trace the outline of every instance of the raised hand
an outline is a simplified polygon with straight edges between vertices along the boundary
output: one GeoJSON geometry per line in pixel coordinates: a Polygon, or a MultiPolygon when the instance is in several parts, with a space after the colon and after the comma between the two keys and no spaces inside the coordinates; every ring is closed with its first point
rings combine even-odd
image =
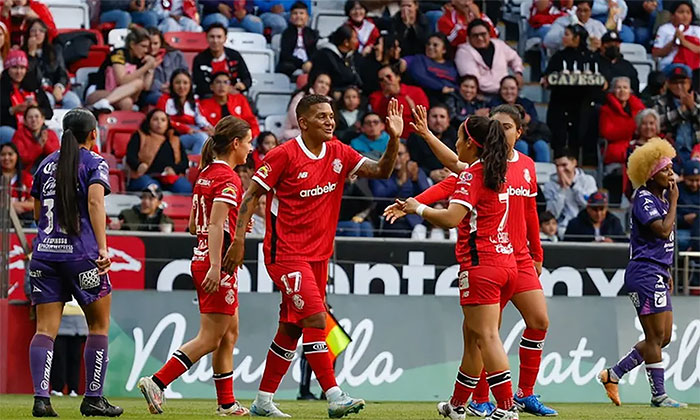
{"type": "Polygon", "coordinates": [[[393,203],[385,208],[383,214],[386,220],[389,224],[393,224],[397,220],[407,214],[401,209],[400,203],[393,203]]]}
{"type": "Polygon", "coordinates": [[[422,105],[418,105],[412,109],[412,113],[414,121],[409,123],[414,130],[419,135],[424,138],[430,134],[430,131],[428,127],[428,123],[427,112],[426,108],[422,105]]]}
{"type": "Polygon", "coordinates": [[[387,133],[392,137],[400,137],[403,131],[404,126],[403,115],[403,105],[399,106],[399,102],[396,98],[392,98],[389,103],[387,109],[387,115],[385,125],[387,133]]]}

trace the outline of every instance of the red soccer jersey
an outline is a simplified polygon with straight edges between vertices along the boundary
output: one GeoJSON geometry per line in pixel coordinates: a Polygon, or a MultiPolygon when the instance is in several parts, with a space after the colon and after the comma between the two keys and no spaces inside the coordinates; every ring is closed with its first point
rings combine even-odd
{"type": "Polygon", "coordinates": [[[543,261],[543,252],[541,246],[539,234],[539,226],[536,203],[537,189],[537,184],[535,166],[531,158],[513,149],[513,157],[509,162],[506,176],[509,199],[508,232],[514,251],[517,262],[532,259],[539,262],[543,261]]]}
{"type": "Polygon", "coordinates": [[[224,230],[232,241],[234,236],[239,206],[242,197],[242,188],[240,178],[226,162],[215,160],[202,171],[199,175],[193,189],[192,206],[194,213],[198,246],[194,250],[192,261],[194,265],[209,266],[208,231],[208,226],[214,202],[223,202],[231,206],[228,219],[225,224],[224,230]]]}
{"type": "Polygon", "coordinates": [[[450,204],[456,203],[465,206],[470,212],[458,227],[458,238],[455,250],[456,258],[462,269],[467,267],[484,266],[515,267],[515,260],[513,256],[513,250],[506,227],[509,210],[509,203],[507,191],[508,184],[499,192],[495,192],[484,185],[483,178],[483,165],[478,161],[460,173],[450,204]]]}
{"type": "Polygon", "coordinates": [[[264,242],[265,261],[267,264],[287,261],[318,261],[327,260],[332,254],[334,240],[345,179],[355,173],[366,159],[353,149],[335,139],[324,143],[320,153],[317,157],[307,148],[300,136],[273,149],[266,154],[262,164],[252,178],[268,192],[266,208],[266,226],[264,242]]]}

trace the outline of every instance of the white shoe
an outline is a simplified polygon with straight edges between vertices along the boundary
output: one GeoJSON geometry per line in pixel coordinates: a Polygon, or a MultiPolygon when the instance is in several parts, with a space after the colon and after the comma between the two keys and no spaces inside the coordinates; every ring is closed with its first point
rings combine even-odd
{"type": "Polygon", "coordinates": [[[77,397],[79,396],[76,391],[71,391],[69,394],[70,397],[77,397]]]}
{"type": "Polygon", "coordinates": [[[114,108],[106,98],[104,98],[95,102],[92,106],[93,108],[98,109],[105,109],[110,111],[114,111],[114,108]]]}
{"type": "Polygon", "coordinates": [[[231,407],[227,408],[223,408],[219,405],[216,411],[216,415],[221,416],[246,416],[246,417],[250,415],[250,411],[245,407],[241,405],[236,400],[231,407]]]}
{"type": "Polygon", "coordinates": [[[510,410],[505,410],[498,408],[489,416],[484,419],[486,420],[519,420],[519,415],[517,407],[513,406],[510,410]]]}
{"type": "Polygon", "coordinates": [[[448,400],[447,402],[439,402],[437,405],[437,409],[438,413],[444,417],[448,418],[452,420],[464,420],[466,416],[466,412],[465,407],[461,406],[452,406],[448,400]]]}
{"type": "Polygon", "coordinates": [[[61,397],[64,395],[62,392],[54,390],[52,390],[51,393],[51,395],[61,397]]]}
{"type": "Polygon", "coordinates": [[[362,399],[355,399],[349,396],[347,393],[343,392],[337,399],[328,402],[328,414],[330,418],[341,418],[349,414],[357,413],[365,407],[365,401],[362,399]]]}
{"type": "Polygon", "coordinates": [[[165,403],[165,399],[163,391],[153,380],[151,377],[141,377],[139,380],[137,385],[147,402],[149,410],[151,414],[160,414],[164,412],[162,407],[165,403]]]}
{"type": "Polygon", "coordinates": [[[256,397],[256,400],[252,404],[250,408],[250,415],[253,416],[267,417],[286,418],[291,418],[291,416],[281,411],[272,401],[265,402],[259,401],[256,397]]]}

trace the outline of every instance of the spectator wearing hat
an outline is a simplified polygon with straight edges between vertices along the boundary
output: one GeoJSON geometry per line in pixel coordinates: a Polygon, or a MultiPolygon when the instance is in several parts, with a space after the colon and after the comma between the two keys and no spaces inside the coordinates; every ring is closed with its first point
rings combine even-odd
{"type": "Polygon", "coordinates": [[[586,208],[578,213],[576,218],[572,219],[568,224],[564,237],[564,241],[579,242],[627,242],[627,238],[621,224],[620,219],[615,216],[608,211],[608,195],[606,190],[599,190],[588,198],[586,208]]]}
{"type": "Polygon", "coordinates": [[[233,94],[248,90],[252,83],[252,79],[244,59],[238,51],[225,47],[227,36],[227,30],[225,26],[217,22],[210,25],[206,31],[206,36],[208,48],[200,53],[194,58],[192,70],[196,93],[200,99],[212,96],[211,85],[214,73],[227,72],[232,83],[229,88],[233,94]]]}
{"type": "Polygon", "coordinates": [[[674,144],[681,162],[689,160],[692,148],[700,141],[700,99],[697,94],[691,90],[691,73],[687,66],[679,64],[673,64],[667,68],[668,86],[667,94],[659,96],[653,108],[658,112],[661,118],[661,130],[665,137],[674,139],[674,144]]]}
{"type": "Polygon", "coordinates": [[[673,3],[671,10],[671,20],[658,28],[652,51],[652,55],[656,58],[660,58],[659,68],[663,70],[675,63],[687,65],[690,70],[694,71],[700,69],[700,26],[692,24],[693,18],[693,4],[689,1],[677,1],[673,3]]]}
{"type": "Polygon", "coordinates": [[[470,22],[467,30],[470,42],[463,44],[458,47],[455,58],[455,63],[460,76],[471,74],[478,78],[480,91],[486,94],[495,95],[499,89],[500,81],[509,74],[509,69],[514,73],[519,85],[523,83],[522,75],[524,70],[522,60],[516,51],[503,41],[497,38],[492,39],[489,30],[489,25],[481,19],[477,19],[470,22]]]}
{"type": "Polygon", "coordinates": [[[622,56],[620,49],[621,40],[618,33],[614,31],[608,31],[602,38],[602,43],[601,48],[594,56],[599,65],[599,72],[604,75],[608,83],[612,83],[613,79],[619,77],[625,77],[629,79],[632,91],[635,95],[639,93],[639,82],[637,72],[633,65],[622,56]]]}
{"type": "Polygon", "coordinates": [[[683,182],[678,184],[679,194],[677,216],[677,235],[679,249],[682,251],[690,249],[696,251],[700,250],[700,207],[700,161],[696,160],[688,160],[683,167],[683,182]]]}
{"type": "Polygon", "coordinates": [[[122,210],[118,216],[118,220],[113,222],[111,228],[117,230],[143,231],[154,232],[172,232],[174,224],[173,220],[168,216],[164,214],[162,199],[164,194],[157,184],[151,184],[142,190],[141,195],[141,203],[128,209],[122,210]]]}
{"type": "Polygon", "coordinates": [[[562,149],[555,154],[554,160],[556,171],[542,187],[542,192],[546,201],[546,210],[552,213],[556,218],[558,223],[560,237],[563,234],[568,224],[586,205],[588,197],[597,191],[596,179],[577,167],[577,157],[570,149],[562,149]]]}
{"type": "Polygon", "coordinates": [[[10,141],[19,125],[23,123],[24,114],[28,107],[34,105],[40,108],[45,118],[49,119],[53,117],[53,112],[48,98],[36,80],[31,80],[27,73],[28,65],[28,59],[26,53],[21,50],[11,50],[4,62],[4,69],[0,78],[0,126],[0,145],[10,141]]]}

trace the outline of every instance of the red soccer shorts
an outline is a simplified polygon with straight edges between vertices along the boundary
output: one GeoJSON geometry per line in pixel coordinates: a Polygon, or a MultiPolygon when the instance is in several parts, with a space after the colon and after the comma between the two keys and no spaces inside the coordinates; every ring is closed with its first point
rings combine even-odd
{"type": "Polygon", "coordinates": [[[193,267],[191,269],[193,279],[196,289],[199,303],[200,313],[216,313],[230,315],[235,315],[238,305],[238,285],[237,276],[232,276],[223,272],[220,273],[221,278],[218,291],[212,293],[208,293],[203,290],[202,285],[208,271],[208,267],[193,267]]]}
{"type": "Polygon", "coordinates": [[[535,269],[533,260],[517,261],[517,277],[514,283],[514,286],[511,294],[502,294],[501,299],[501,306],[503,309],[514,295],[525,292],[535,290],[542,290],[542,286],[535,269]]]}
{"type": "Polygon", "coordinates": [[[274,283],[280,290],[282,294],[282,300],[280,306],[280,322],[295,324],[308,317],[326,311],[325,299],[328,270],[328,261],[310,261],[280,262],[266,265],[267,271],[274,283]]]}
{"type": "Polygon", "coordinates": [[[482,266],[466,267],[459,274],[460,305],[482,305],[499,304],[501,301],[501,296],[511,294],[517,274],[516,269],[508,267],[482,266]]]}

